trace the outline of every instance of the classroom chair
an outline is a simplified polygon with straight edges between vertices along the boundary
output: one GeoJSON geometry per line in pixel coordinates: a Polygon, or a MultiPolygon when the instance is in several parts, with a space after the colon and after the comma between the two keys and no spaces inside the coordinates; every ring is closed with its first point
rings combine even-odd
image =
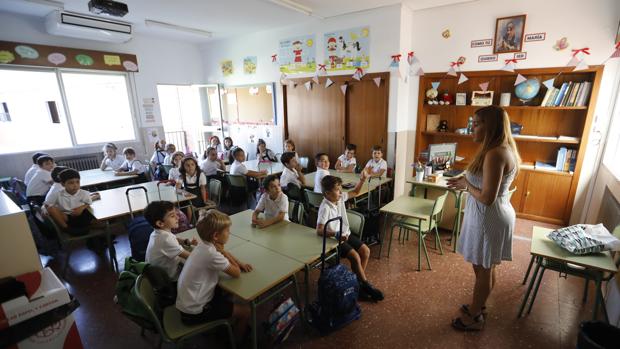
{"type": "Polygon", "coordinates": [[[219,179],[211,178],[208,185],[208,192],[209,200],[213,201],[216,205],[216,207],[220,207],[222,192],[222,183],[219,179]]]}
{"type": "Polygon", "coordinates": [[[229,190],[229,202],[232,206],[236,203],[234,199],[239,197],[238,193],[243,197],[243,201],[249,209],[248,199],[250,194],[248,189],[246,176],[240,175],[226,174],[226,180],[228,184],[229,190]]]}
{"type": "Polygon", "coordinates": [[[289,220],[294,223],[299,224],[303,224],[304,218],[304,209],[303,205],[300,201],[292,200],[289,199],[289,205],[288,212],[289,220]]]}
{"type": "MultiPolygon", "coordinates": [[[[431,212],[414,212],[419,216],[424,218],[403,217],[395,219],[390,228],[390,236],[388,244],[388,256],[389,258],[393,233],[395,227],[399,227],[399,243],[401,240],[401,234],[404,229],[406,235],[411,231],[415,230],[418,235],[418,266],[417,270],[421,271],[421,254],[423,249],[429,270],[432,269],[425,242],[426,235],[432,233],[433,229],[435,233],[435,248],[439,248],[441,254],[443,255],[443,250],[439,236],[438,227],[443,211],[443,207],[448,194],[447,190],[444,194],[436,198],[431,212]]],[[[403,243],[405,238],[404,236],[403,236],[403,243]]]]}
{"type": "Polygon", "coordinates": [[[305,225],[312,228],[316,228],[316,223],[318,216],[318,210],[323,199],[323,195],[307,189],[304,189],[304,204],[305,214],[304,221],[305,225]]]}
{"type": "Polygon", "coordinates": [[[364,215],[356,211],[350,210],[347,209],[347,216],[351,233],[356,236],[363,241],[363,232],[365,223],[365,219],[364,215]]]}
{"type": "Polygon", "coordinates": [[[167,306],[159,315],[156,310],[157,308],[155,292],[149,280],[141,274],[137,279],[134,289],[134,293],[146,310],[155,326],[160,338],[158,347],[161,348],[162,342],[180,344],[191,337],[217,328],[222,326],[226,328],[231,347],[235,349],[235,341],[233,335],[231,324],[228,320],[219,320],[191,326],[185,325],[181,320],[181,315],[174,305],[167,306]]]}
{"type": "Polygon", "coordinates": [[[277,153],[273,156],[275,156],[277,162],[280,162],[281,160],[282,153],[277,153]]]}
{"type": "Polygon", "coordinates": [[[299,160],[299,164],[303,170],[308,168],[309,158],[307,157],[300,157],[299,160]]]}

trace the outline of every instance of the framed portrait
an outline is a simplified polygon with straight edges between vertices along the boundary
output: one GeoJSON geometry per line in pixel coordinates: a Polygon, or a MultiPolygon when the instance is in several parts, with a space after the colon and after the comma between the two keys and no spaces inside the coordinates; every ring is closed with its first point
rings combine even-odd
{"type": "Polygon", "coordinates": [[[525,27],[526,15],[510,16],[496,19],[496,27],[494,39],[494,54],[508,53],[513,52],[520,52],[522,49],[525,27]]]}

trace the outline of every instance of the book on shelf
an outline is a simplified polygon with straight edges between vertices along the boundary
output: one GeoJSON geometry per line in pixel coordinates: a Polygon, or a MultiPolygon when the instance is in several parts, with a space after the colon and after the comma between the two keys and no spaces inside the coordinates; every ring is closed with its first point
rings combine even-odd
{"type": "Polygon", "coordinates": [[[557,153],[555,168],[558,171],[563,171],[564,165],[567,155],[567,151],[568,151],[566,147],[560,147],[557,153]]]}
{"type": "Polygon", "coordinates": [[[581,95],[577,97],[576,106],[586,106],[588,99],[589,101],[590,90],[591,92],[592,83],[588,81],[587,81],[582,84],[582,88],[579,92],[582,94],[581,95]]]}
{"type": "Polygon", "coordinates": [[[553,106],[559,106],[563,98],[567,88],[568,88],[568,83],[566,82],[564,82],[561,87],[559,92],[553,104],[553,106]]]}
{"type": "Polygon", "coordinates": [[[547,90],[543,99],[540,105],[543,106],[547,106],[549,99],[555,89],[556,88],[552,87],[548,89],[547,90]]]}
{"type": "Polygon", "coordinates": [[[557,170],[554,164],[551,164],[539,161],[536,161],[534,167],[535,170],[539,170],[548,171],[557,172],[557,170]]]}
{"type": "Polygon", "coordinates": [[[582,82],[565,82],[558,88],[553,87],[548,89],[542,101],[541,106],[548,107],[556,107],[560,106],[565,107],[581,107],[585,106],[588,99],[592,83],[588,81],[582,82]]]}

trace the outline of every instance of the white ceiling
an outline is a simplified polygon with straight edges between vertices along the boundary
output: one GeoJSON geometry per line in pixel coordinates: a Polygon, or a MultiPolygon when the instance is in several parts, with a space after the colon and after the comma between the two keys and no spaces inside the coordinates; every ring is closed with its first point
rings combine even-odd
{"type": "MultiPolygon", "coordinates": [[[[209,40],[205,37],[172,30],[146,27],[143,21],[147,19],[213,32],[213,39],[217,39],[297,24],[316,19],[306,15],[277,5],[265,0],[120,0],[128,5],[129,12],[125,17],[119,18],[113,17],[133,24],[135,32],[194,42],[203,42],[209,40]]],[[[312,9],[313,16],[321,18],[331,17],[402,3],[414,10],[465,2],[474,0],[354,0],[347,1],[339,0],[297,0],[296,2],[312,9]]],[[[55,9],[53,5],[64,6],[65,11],[88,13],[88,0],[0,0],[0,11],[12,12],[42,17],[55,9]]]]}

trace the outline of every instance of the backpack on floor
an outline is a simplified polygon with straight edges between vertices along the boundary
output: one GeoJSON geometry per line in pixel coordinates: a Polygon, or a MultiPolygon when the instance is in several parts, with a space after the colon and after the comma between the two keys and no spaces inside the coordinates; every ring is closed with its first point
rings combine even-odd
{"type": "MultiPolygon", "coordinates": [[[[367,200],[367,205],[354,207],[353,210],[362,214],[365,220],[364,229],[360,238],[367,246],[371,246],[379,242],[380,220],[381,185],[378,189],[378,194],[373,190],[368,192],[366,200],[367,200]]],[[[369,177],[368,181],[369,189],[373,178],[381,179],[378,177],[369,177]]]]}
{"type": "Polygon", "coordinates": [[[125,260],[125,269],[119,275],[115,291],[114,301],[119,305],[120,305],[122,314],[126,316],[141,327],[147,329],[155,330],[155,326],[150,319],[150,316],[139,300],[133,292],[137,277],[144,271],[148,264],[144,262],[139,262],[128,256],[125,260]]]}
{"type": "Polygon", "coordinates": [[[145,261],[146,250],[147,248],[150,236],[154,229],[143,216],[134,217],[129,196],[129,191],[140,190],[144,191],[144,192],[148,206],[149,202],[146,188],[141,186],[137,187],[133,187],[126,190],[126,196],[130,214],[132,219],[127,225],[128,237],[130,245],[131,253],[132,258],[141,262],[145,261]]]}
{"type": "Polygon", "coordinates": [[[359,284],[356,275],[340,262],[337,256],[337,264],[326,269],[325,265],[327,230],[328,225],[333,221],[339,221],[340,225],[339,231],[336,237],[339,241],[342,233],[342,217],[337,217],[326,221],[323,236],[323,249],[321,257],[322,266],[321,273],[318,282],[318,299],[314,303],[310,305],[311,324],[317,328],[322,335],[326,335],[345,326],[354,320],[360,319],[361,311],[357,302],[359,291],[359,284]]]}

